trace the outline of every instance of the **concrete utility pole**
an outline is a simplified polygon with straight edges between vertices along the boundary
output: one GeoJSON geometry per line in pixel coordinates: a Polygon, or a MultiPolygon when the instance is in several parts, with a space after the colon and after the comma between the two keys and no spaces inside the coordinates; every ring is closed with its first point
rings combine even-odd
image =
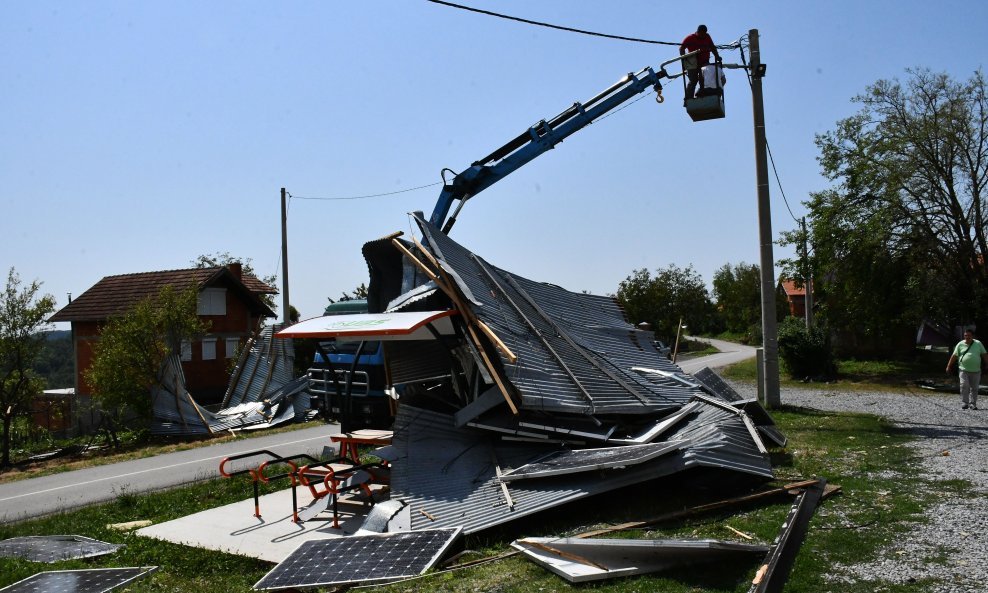
{"type": "Polygon", "coordinates": [[[281,223],[282,245],[282,262],[283,286],[282,290],[283,302],[282,306],[283,310],[283,322],[286,326],[290,324],[290,311],[289,288],[287,237],[287,218],[286,189],[281,187],[281,223]]]}
{"type": "Polygon", "coordinates": [[[776,291],[769,186],[764,110],[761,79],[766,71],[760,56],[758,29],[751,29],[749,33],[751,59],[750,70],[752,93],[759,224],[762,326],[764,361],[764,395],[766,408],[778,408],[781,404],[779,381],[778,342],[775,295],[776,291]]]}

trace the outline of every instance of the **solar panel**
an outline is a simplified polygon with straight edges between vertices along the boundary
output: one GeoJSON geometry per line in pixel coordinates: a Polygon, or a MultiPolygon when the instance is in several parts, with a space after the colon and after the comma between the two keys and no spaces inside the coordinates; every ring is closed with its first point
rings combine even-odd
{"type": "Polygon", "coordinates": [[[422,574],[438,562],[460,532],[461,528],[453,528],[351,536],[305,542],[253,586],[257,590],[264,590],[326,586],[362,582],[380,582],[422,574]]]}
{"type": "Polygon", "coordinates": [[[11,538],[0,541],[0,557],[14,557],[36,562],[45,562],[50,563],[64,560],[86,558],[109,554],[122,547],[122,545],[108,543],[82,536],[74,535],[51,535],[49,536],[27,536],[11,538]]]}
{"type": "Polygon", "coordinates": [[[136,567],[132,568],[118,568],[50,571],[39,573],[1,589],[0,593],[104,593],[127,584],[156,571],[158,567],[136,567]]]}

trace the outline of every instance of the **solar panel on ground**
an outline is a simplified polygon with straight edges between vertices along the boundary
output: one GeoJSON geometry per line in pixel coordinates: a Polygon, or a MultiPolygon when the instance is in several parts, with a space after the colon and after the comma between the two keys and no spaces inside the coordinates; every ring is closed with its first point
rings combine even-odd
{"type": "Polygon", "coordinates": [[[108,543],[82,536],[74,535],[50,535],[48,536],[27,536],[10,538],[0,541],[0,556],[21,558],[29,561],[50,563],[65,560],[93,557],[113,553],[123,545],[108,543]]]}
{"type": "Polygon", "coordinates": [[[104,593],[125,585],[156,571],[158,567],[135,567],[131,568],[118,568],[51,571],[39,573],[1,589],[0,593],[104,593]]]}
{"type": "Polygon", "coordinates": [[[460,528],[428,530],[352,536],[306,542],[253,586],[257,590],[267,590],[327,586],[361,582],[380,582],[418,575],[435,565],[460,533],[460,528]]]}

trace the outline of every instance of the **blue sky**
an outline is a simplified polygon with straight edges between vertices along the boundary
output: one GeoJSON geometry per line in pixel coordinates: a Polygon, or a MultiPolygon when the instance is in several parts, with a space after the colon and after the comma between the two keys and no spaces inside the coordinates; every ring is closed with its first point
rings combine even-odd
{"type": "MultiPolygon", "coordinates": [[[[320,200],[391,192],[438,182],[444,166],[458,172],[544,118],[555,116],[575,101],[585,101],[625,74],[676,56],[677,48],[604,39],[516,23],[417,0],[363,0],[355,2],[7,1],[0,2],[0,269],[15,267],[24,280],[40,280],[61,306],[106,275],[186,267],[200,254],[227,252],[250,260],[260,274],[280,274],[280,187],[292,193],[288,218],[290,295],[304,317],[318,316],[329,298],[368,280],[361,244],[397,230],[410,231],[408,211],[432,212],[439,186],[372,199],[320,200]]],[[[661,106],[650,96],[581,131],[467,203],[451,236],[494,264],[533,279],[600,294],[611,293],[634,269],[692,265],[708,283],[720,265],[759,261],[751,96],[742,74],[732,71],[726,87],[727,119],[693,124],[681,106],[682,85],[672,81],[661,106]]],[[[793,216],[806,215],[801,201],[829,184],[820,174],[814,138],[857,110],[850,99],[879,78],[904,77],[906,67],[928,67],[964,80],[988,61],[983,39],[988,8],[977,2],[707,2],[462,0],[462,4],[539,21],[619,35],[677,42],[703,22],[717,43],[728,43],[757,28],[761,36],[767,135],[793,216]]],[[[773,235],[796,225],[772,179],[773,235]]],[[[738,52],[725,52],[725,62],[740,62],[738,52]]],[[[777,259],[791,254],[776,246],[777,259]]]]}

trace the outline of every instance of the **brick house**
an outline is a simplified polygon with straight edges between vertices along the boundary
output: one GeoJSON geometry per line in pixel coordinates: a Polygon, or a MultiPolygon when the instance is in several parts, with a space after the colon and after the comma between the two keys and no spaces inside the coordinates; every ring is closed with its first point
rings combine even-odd
{"type": "Polygon", "coordinates": [[[240,263],[217,267],[162,271],[106,276],[50,318],[50,322],[70,322],[74,352],[75,390],[82,405],[91,397],[92,389],[85,381],[84,374],[92,362],[94,345],[100,330],[109,318],[122,314],[145,298],[155,295],[167,284],[180,291],[195,285],[199,291],[198,315],[210,325],[209,333],[196,342],[183,345],[182,358],[187,387],[201,404],[220,403],[229,379],[229,365],[239,346],[251,336],[261,318],[276,316],[260,296],[274,293],[278,290],[249,275],[244,275],[240,263]]]}
{"type": "Polygon", "coordinates": [[[806,294],[805,285],[797,288],[795,281],[781,278],[780,283],[786,295],[786,300],[790,315],[799,318],[805,317],[806,309],[806,294]]]}

